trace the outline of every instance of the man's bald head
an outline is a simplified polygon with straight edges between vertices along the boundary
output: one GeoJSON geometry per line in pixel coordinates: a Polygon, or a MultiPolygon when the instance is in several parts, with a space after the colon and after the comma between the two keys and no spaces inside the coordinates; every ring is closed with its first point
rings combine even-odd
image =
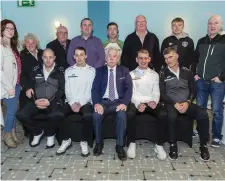
{"type": "Polygon", "coordinates": [[[136,18],[135,23],[137,33],[138,32],[143,32],[147,30],[147,22],[146,17],[142,15],[138,15],[136,18]]]}
{"type": "Polygon", "coordinates": [[[43,62],[45,66],[45,67],[50,68],[54,65],[54,62],[56,57],[53,50],[49,48],[45,49],[42,56],[43,62]]]}
{"type": "Polygon", "coordinates": [[[64,30],[68,31],[66,27],[61,25],[57,28],[57,32],[61,32],[59,31],[64,30]]]}
{"type": "Polygon", "coordinates": [[[222,31],[223,23],[222,17],[219,15],[215,15],[211,16],[208,20],[208,32],[209,36],[213,37],[212,38],[222,31]]]}
{"type": "Polygon", "coordinates": [[[57,29],[56,35],[58,40],[61,44],[65,44],[68,38],[68,31],[66,27],[64,26],[59,26],[57,29]]]}
{"type": "Polygon", "coordinates": [[[43,55],[47,53],[52,55],[55,56],[55,54],[53,50],[49,48],[47,48],[43,51],[43,55]]]}

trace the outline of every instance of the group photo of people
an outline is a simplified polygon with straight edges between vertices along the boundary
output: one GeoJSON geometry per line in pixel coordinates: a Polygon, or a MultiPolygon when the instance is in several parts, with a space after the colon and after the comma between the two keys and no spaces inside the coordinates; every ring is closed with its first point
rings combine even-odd
{"type": "Polygon", "coordinates": [[[225,132],[221,130],[224,123],[225,69],[225,34],[223,30],[224,21],[220,15],[214,15],[208,18],[207,33],[202,35],[195,46],[193,40],[184,29],[185,22],[182,17],[171,19],[171,36],[165,37],[160,46],[157,35],[147,29],[147,18],[143,15],[137,15],[135,21],[135,30],[128,35],[124,40],[118,39],[119,27],[116,22],[111,22],[105,25],[108,38],[104,41],[93,35],[94,23],[91,18],[85,18],[80,21],[81,34],[69,40],[67,27],[62,24],[56,29],[56,39],[51,41],[44,47],[40,47],[40,42],[37,34],[29,32],[19,42],[19,33],[13,20],[3,19],[1,24],[1,106],[5,106],[5,113],[1,112],[1,120],[3,139],[4,144],[9,148],[16,148],[25,141],[17,134],[17,125],[21,126],[24,132],[24,136],[31,137],[29,147],[37,147],[46,136],[46,149],[54,149],[57,156],[65,154],[72,145],[73,141],[68,131],[69,123],[67,117],[74,114],[82,116],[82,138],[80,142],[80,154],[84,157],[91,155],[98,157],[104,152],[104,137],[102,136],[103,122],[108,115],[114,116],[116,139],[114,148],[119,160],[124,161],[128,158],[134,159],[138,154],[136,140],[136,130],[139,114],[149,114],[157,120],[156,126],[157,132],[154,149],[157,159],[162,160],[170,159],[177,160],[179,156],[178,139],[176,134],[178,115],[184,115],[197,124],[193,126],[193,136],[199,137],[199,156],[202,161],[209,161],[211,156],[209,147],[216,149],[221,146],[225,132]],[[88,144],[89,135],[94,135],[94,142],[93,153],[88,144]],[[210,122],[208,111],[209,101],[211,106],[212,116],[212,127],[210,130],[210,122]],[[45,116],[45,121],[36,121],[34,118],[41,114],[45,116]],[[165,137],[169,144],[169,150],[164,149],[165,137]],[[57,148],[56,137],[62,140],[57,148]],[[131,141],[126,147],[126,139],[131,141]]]}

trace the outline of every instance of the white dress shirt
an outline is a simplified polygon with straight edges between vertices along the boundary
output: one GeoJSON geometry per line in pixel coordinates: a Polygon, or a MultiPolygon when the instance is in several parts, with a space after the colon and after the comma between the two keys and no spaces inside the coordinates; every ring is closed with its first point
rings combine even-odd
{"type": "Polygon", "coordinates": [[[133,93],[131,102],[135,104],[136,108],[138,108],[138,105],[142,103],[147,103],[151,101],[155,101],[157,105],[158,103],[160,98],[159,81],[159,75],[153,70],[149,68],[143,70],[137,67],[136,69],[130,72],[133,84],[133,93]]]}
{"type": "Polygon", "coordinates": [[[114,83],[115,98],[116,99],[120,98],[118,96],[118,95],[116,83],[116,67],[118,66],[113,67],[115,68],[111,68],[108,66],[107,65],[108,69],[108,78],[107,87],[104,95],[103,98],[109,98],[109,83],[110,69],[113,69],[114,83]]]}
{"type": "Polygon", "coordinates": [[[69,104],[70,105],[71,105],[76,102],[81,104],[81,107],[89,102],[91,103],[91,90],[93,81],[95,77],[95,69],[92,67],[86,64],[86,66],[84,67],[79,67],[75,65],[72,66],[66,69],[65,74],[65,92],[66,98],[69,104]]]}
{"type": "Polygon", "coordinates": [[[45,82],[48,78],[50,74],[53,70],[55,66],[55,62],[54,64],[50,70],[48,72],[46,69],[45,65],[43,65],[43,72],[45,80],[45,82]]]}

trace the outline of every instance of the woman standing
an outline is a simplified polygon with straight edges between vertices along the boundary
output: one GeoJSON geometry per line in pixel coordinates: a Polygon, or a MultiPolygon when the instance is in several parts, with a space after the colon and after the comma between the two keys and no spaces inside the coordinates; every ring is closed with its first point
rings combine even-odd
{"type": "Polygon", "coordinates": [[[40,49],[40,44],[38,39],[34,34],[30,33],[28,33],[24,38],[22,45],[23,50],[20,52],[20,56],[22,65],[21,80],[22,92],[21,90],[19,101],[20,109],[24,107],[27,103],[29,100],[29,99],[26,95],[25,91],[24,90],[24,86],[29,82],[28,80],[33,69],[35,69],[42,64],[42,55],[43,51],[44,50],[40,49]]]}
{"type": "Polygon", "coordinates": [[[5,134],[3,138],[6,145],[11,148],[15,148],[18,144],[22,143],[16,135],[16,124],[15,115],[17,111],[18,106],[18,100],[21,88],[20,85],[21,63],[18,50],[19,43],[18,42],[18,34],[15,23],[12,21],[6,19],[1,21],[1,78],[1,98],[6,108],[5,124],[4,131],[5,134]]]}

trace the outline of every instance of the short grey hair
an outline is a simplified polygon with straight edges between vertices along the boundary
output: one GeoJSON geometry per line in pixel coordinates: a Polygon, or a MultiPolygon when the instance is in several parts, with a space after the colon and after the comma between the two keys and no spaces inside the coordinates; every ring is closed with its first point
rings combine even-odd
{"type": "Polygon", "coordinates": [[[40,42],[36,35],[32,34],[33,33],[30,33],[26,34],[23,41],[22,42],[22,48],[25,49],[26,47],[26,41],[31,39],[32,40],[36,41],[37,47],[37,49],[40,49],[40,42]]]}

